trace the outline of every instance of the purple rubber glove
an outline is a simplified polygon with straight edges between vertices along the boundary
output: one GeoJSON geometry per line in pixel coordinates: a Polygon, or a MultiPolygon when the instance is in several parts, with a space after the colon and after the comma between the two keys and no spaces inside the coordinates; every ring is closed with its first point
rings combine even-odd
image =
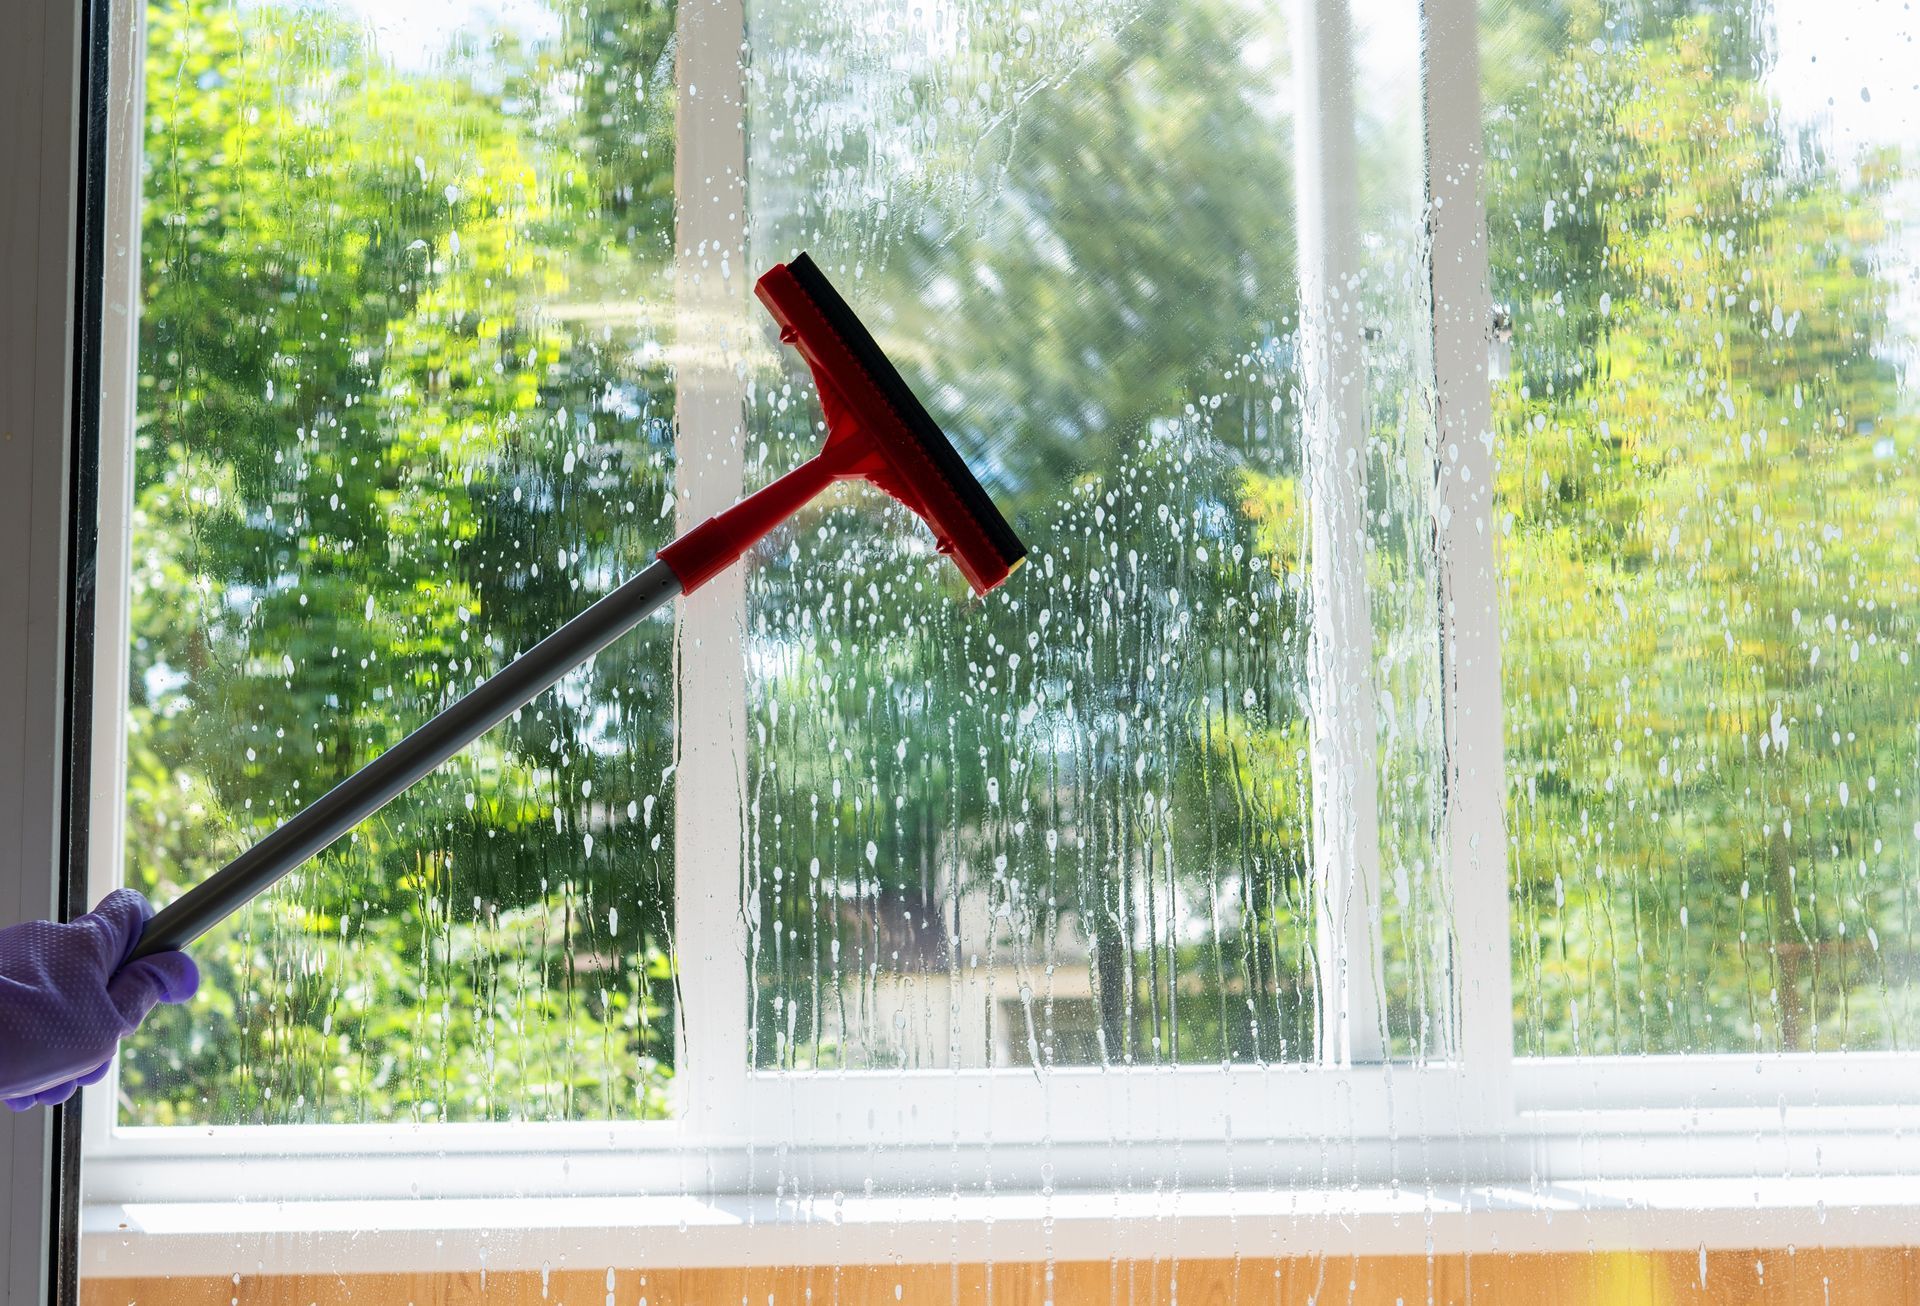
{"type": "Polygon", "coordinates": [[[185,953],[167,952],[125,963],[153,910],[144,897],[131,889],[118,889],[104,898],[94,911],[66,924],[36,920],[0,930],[0,1100],[15,1111],[67,1101],[80,1086],[102,1080],[120,1040],[133,1031],[157,1002],[180,1003],[191,997],[198,987],[198,969],[185,953]]]}

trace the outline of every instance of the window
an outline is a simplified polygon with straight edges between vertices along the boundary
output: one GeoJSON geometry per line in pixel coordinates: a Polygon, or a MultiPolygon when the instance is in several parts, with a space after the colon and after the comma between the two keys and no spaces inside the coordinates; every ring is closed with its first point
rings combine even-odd
{"type": "MultiPolygon", "coordinates": [[[[629,5],[560,35],[538,14],[504,26],[484,48],[472,23],[425,14],[383,32],[350,7],[227,6],[188,0],[147,10],[136,400],[127,509],[126,825],[126,878],[162,901],[199,880],[641,564],[672,533],[671,319],[658,309],[671,252],[671,8],[629,5]]],[[[671,706],[668,626],[658,622],[621,643],[198,947],[207,982],[195,1008],[161,1012],[120,1064],[122,1116],[133,1125],[654,1117],[665,1113],[673,1059],[671,706]]]]}
{"type": "MultiPolygon", "coordinates": [[[[847,37],[860,6],[751,5],[749,240],[756,269],[810,243],[825,247],[959,444],[973,453],[1033,548],[1030,564],[987,604],[966,604],[914,532],[877,519],[865,497],[806,520],[748,579],[749,887],[756,1062],[767,1067],[1210,1066],[1434,1056],[1444,1050],[1445,936],[1439,931],[1437,655],[1428,499],[1429,436],[1418,401],[1418,171],[1404,152],[1356,163],[1356,135],[1410,135],[1420,113],[1412,8],[1381,4],[1357,52],[1395,90],[1356,110],[1346,91],[1302,110],[1291,20],[1271,5],[1183,3],[1152,25],[1095,4],[1040,24],[959,24],[934,9],[896,29],[847,37]],[[1354,650],[1316,653],[1307,613],[1351,586],[1354,650]],[[1325,539],[1310,535],[1306,504],[1364,492],[1371,500],[1325,539]],[[1353,224],[1307,247],[1287,205],[1318,204],[1353,224]],[[1324,324],[1302,320],[1305,279],[1333,276],[1341,291],[1324,324]],[[1349,935],[1321,938],[1319,875],[1354,917],[1349,935]],[[1091,1039],[1062,1028],[1059,1004],[1093,1000],[1091,1039]],[[1295,139],[1324,129],[1316,175],[1303,177],[1295,139]],[[1326,343],[1325,388],[1306,373],[1311,333],[1326,343]],[[1031,94],[1052,81],[1103,93],[1031,94]],[[846,67],[820,68],[820,49],[841,51],[846,67]],[[1353,771],[1353,787],[1321,778],[1329,767],[1353,771]],[[1315,730],[1315,711],[1353,725],[1315,730]]],[[[791,365],[749,389],[748,471],[787,468],[819,439],[813,406],[791,365]]]]}
{"type": "Polygon", "coordinates": [[[1503,595],[1519,1051],[1533,1055],[1911,1050],[1913,1037],[1912,895],[1920,853],[1916,492],[1911,323],[1902,283],[1916,243],[1901,198],[1913,127],[1871,63],[1831,68],[1836,48],[1912,39],[1907,19],[1846,5],[1832,35],[1802,5],[1755,10],[1766,22],[1656,5],[1619,22],[1569,16],[1545,27],[1535,5],[1496,9],[1510,58],[1489,98],[1489,223],[1496,295],[1513,310],[1512,370],[1495,392],[1504,518],[1503,595]]]}
{"type": "Polygon", "coordinates": [[[125,821],[94,869],[165,897],[194,881],[638,567],[672,534],[805,457],[822,435],[808,377],[755,317],[750,277],[805,248],[843,288],[1031,545],[1030,564],[986,601],[969,600],[910,518],[861,489],[830,495],[697,597],[623,641],[202,944],[203,995],[143,1029],[88,1112],[94,1272],[223,1264],[204,1227],[287,1234],[285,1264],[344,1269],[332,1228],[391,1228],[366,1268],[617,1260],[631,1226],[675,1231],[681,1255],[895,1254],[878,1231],[966,1224],[1040,1257],[1152,1214],[1208,1247],[1326,1222],[1480,1248],[1493,1209],[1533,1247],[1590,1240],[1523,1221],[1556,1202],[1689,1212],[1684,1247],[1741,1237],[1722,1178],[1784,1174],[1768,1212],[1871,1201],[1820,1183],[1909,1172],[1910,892],[1920,848],[1912,326],[1908,87],[1890,65],[1833,71],[1834,49],[1905,43],[1911,20],[1867,5],[1818,23],[1793,0],[1575,7],[1534,0],[1112,6],[668,5],[651,0],[426,9],[152,0],[129,31],[119,195],[138,334],[105,371],[100,682],[127,696],[100,714],[101,807],[125,821]],[[515,1210],[511,1246],[494,1241],[503,1197],[581,1200],[515,1210]],[[1644,1202],[1622,1176],[1680,1185],[1644,1202]]]}

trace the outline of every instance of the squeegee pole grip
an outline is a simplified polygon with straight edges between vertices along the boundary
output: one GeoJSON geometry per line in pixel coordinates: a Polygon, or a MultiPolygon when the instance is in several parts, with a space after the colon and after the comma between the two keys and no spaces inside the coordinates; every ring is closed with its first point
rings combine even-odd
{"type": "Polygon", "coordinates": [[[754,544],[829,487],[845,470],[839,449],[831,448],[726,510],[710,518],[659,551],[659,557],[678,577],[682,592],[690,594],[732,564],[754,544]]]}
{"type": "Polygon", "coordinates": [[[682,592],[673,570],[658,560],[597,602],[291,818],[232,862],[161,910],[147,924],[129,959],[182,948],[308,859],[317,854],[491,728],[501,722],[682,592]]]}

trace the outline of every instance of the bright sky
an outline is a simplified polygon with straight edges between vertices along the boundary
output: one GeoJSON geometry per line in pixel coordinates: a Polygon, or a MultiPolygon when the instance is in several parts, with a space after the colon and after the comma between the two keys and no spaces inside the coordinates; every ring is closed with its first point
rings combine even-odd
{"type": "MultiPolygon", "coordinates": [[[[1920,14],[1914,0],[1771,0],[1779,57],[1768,83],[1793,121],[1827,122],[1840,155],[1851,155],[1864,143],[1920,142],[1920,14]]],[[[333,0],[337,8],[357,14],[376,33],[382,53],[398,67],[424,67],[459,31],[482,32],[497,24],[531,37],[552,36],[559,24],[548,0],[333,0]]],[[[1373,30],[1362,51],[1377,58],[1388,50],[1400,56],[1399,43],[1382,42],[1379,28],[1411,7],[1389,0],[1351,0],[1358,24],[1373,30]]],[[[1394,73],[1411,73],[1411,69],[1395,66],[1394,73]]]]}
{"type": "Polygon", "coordinates": [[[545,0],[332,0],[328,7],[357,16],[375,35],[379,51],[394,66],[405,69],[426,69],[458,34],[478,35],[500,28],[511,29],[530,39],[556,36],[559,27],[554,5],[545,0]]]}
{"type": "Polygon", "coordinates": [[[1864,145],[1920,144],[1920,12],[1912,0],[1771,0],[1775,20],[1777,64],[1767,81],[1789,119],[1802,123],[1824,123],[1831,131],[1830,143],[1839,159],[1854,156],[1864,145]]]}
{"type": "MultiPolygon", "coordinates": [[[[1867,149],[1886,145],[1901,148],[1909,164],[1920,158],[1920,13],[1912,0],[1773,0],[1776,64],[1767,82],[1788,121],[1822,128],[1832,159],[1844,176],[1846,164],[1867,149]]],[[[1894,356],[1905,356],[1909,387],[1920,382],[1920,246],[1913,223],[1920,206],[1920,187],[1909,181],[1897,187],[1889,202],[1890,213],[1902,231],[1883,254],[1883,271],[1897,287],[1888,313],[1905,345],[1890,342],[1884,347],[1894,356]]]]}

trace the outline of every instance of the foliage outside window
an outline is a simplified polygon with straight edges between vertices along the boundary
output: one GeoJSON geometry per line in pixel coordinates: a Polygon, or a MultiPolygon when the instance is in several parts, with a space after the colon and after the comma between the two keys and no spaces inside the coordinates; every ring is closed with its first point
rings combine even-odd
{"type": "MultiPolygon", "coordinates": [[[[1913,1044],[1915,892],[1920,877],[1920,450],[1911,378],[1912,326],[1896,276],[1914,248],[1897,200],[1910,162],[1896,116],[1852,148],[1772,93],[1778,67],[1808,58],[1769,32],[1767,7],[1646,4],[1622,21],[1593,6],[1512,6],[1496,43],[1545,37],[1555,53],[1493,69],[1487,174],[1494,283],[1515,318],[1513,373],[1497,392],[1503,536],[1517,1051],[1522,1055],[1909,1049],[1913,1044]]],[[[1834,22],[1852,26],[1872,13],[1842,10],[1834,22]]]]}
{"type": "MultiPolygon", "coordinates": [[[[1311,1060],[1326,1001],[1317,983],[1309,514],[1315,510],[1301,392],[1291,31],[1270,5],[1183,0],[1149,23],[1098,2],[1041,12],[933,9],[878,27],[857,6],[749,5],[750,258],[756,269],[807,247],[845,288],[1034,547],[1032,564],[990,600],[970,605],[903,515],[848,493],[805,515],[753,558],[743,630],[749,692],[746,900],[754,1062],[765,1069],[1268,1064],[1311,1060]]],[[[1843,150],[1779,100],[1766,4],[1514,0],[1485,7],[1486,194],[1493,288],[1515,324],[1510,371],[1496,383],[1515,1049],[1521,1055],[1903,1048],[1914,991],[1912,874],[1920,849],[1920,672],[1913,668],[1920,478],[1902,294],[1904,141],[1843,150]]],[[[148,7],[126,819],[126,877],[162,900],[195,881],[644,563],[672,530],[677,438],[674,404],[674,11],[656,0],[601,0],[398,46],[341,9],[158,0],[148,7]]],[[[122,1119],[152,1124],[648,1118],[667,1113],[675,1052],[673,630],[661,620],[620,643],[202,945],[208,981],[189,1010],[159,1012],[122,1060],[122,1119]]],[[[1352,122],[1360,264],[1342,288],[1363,395],[1366,575],[1379,794],[1378,957],[1363,959],[1390,1057],[1438,1059],[1458,949],[1500,945],[1448,936],[1431,409],[1420,193],[1412,7],[1356,7],[1355,62],[1388,69],[1352,122]]],[[[748,479],[776,476],[819,439],[806,376],[768,344],[741,373],[748,479]]]]}

